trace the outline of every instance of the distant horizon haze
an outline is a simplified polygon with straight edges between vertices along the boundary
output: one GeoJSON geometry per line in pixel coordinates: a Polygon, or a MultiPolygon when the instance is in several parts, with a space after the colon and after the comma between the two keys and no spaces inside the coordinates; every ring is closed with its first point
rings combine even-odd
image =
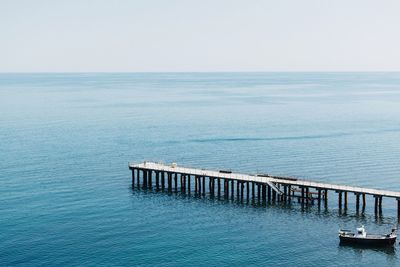
{"type": "Polygon", "coordinates": [[[27,72],[1,71],[0,74],[6,74],[10,75],[15,74],[221,74],[225,73],[229,74],[231,73],[246,74],[244,73],[255,74],[257,73],[262,74],[262,73],[269,74],[290,73],[297,74],[295,73],[302,74],[312,73],[331,74],[340,73],[344,74],[369,73],[379,74],[380,73],[384,74],[387,73],[400,73],[400,70],[382,71],[348,71],[312,71],[314,70],[306,71],[289,71],[291,70],[283,71],[226,71],[220,70],[218,71],[33,71],[27,72]]]}
{"type": "Polygon", "coordinates": [[[58,1],[42,0],[35,1],[13,0],[2,0],[0,4],[0,73],[67,73],[154,72],[395,72],[400,71],[400,15],[400,2],[392,0],[319,1],[315,0],[293,1],[289,0],[275,1],[252,1],[236,0],[204,1],[180,0],[162,1],[158,0],[138,1],[121,0],[115,3],[103,0],[62,0],[58,1]]]}

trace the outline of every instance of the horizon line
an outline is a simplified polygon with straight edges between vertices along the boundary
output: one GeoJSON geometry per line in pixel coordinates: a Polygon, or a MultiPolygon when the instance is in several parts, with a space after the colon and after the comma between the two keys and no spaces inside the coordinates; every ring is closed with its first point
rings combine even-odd
{"type": "Polygon", "coordinates": [[[0,74],[158,74],[165,73],[176,74],[180,74],[213,73],[217,74],[220,73],[400,73],[400,70],[389,70],[385,71],[379,70],[372,70],[364,71],[360,70],[358,71],[354,70],[350,71],[348,70],[334,71],[336,70],[329,71],[313,70],[301,71],[287,70],[285,71],[0,71],[0,74]]]}

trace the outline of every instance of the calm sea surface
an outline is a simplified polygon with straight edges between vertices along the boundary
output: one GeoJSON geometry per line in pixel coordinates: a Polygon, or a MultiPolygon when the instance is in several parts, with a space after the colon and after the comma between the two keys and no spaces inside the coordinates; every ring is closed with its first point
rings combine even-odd
{"type": "Polygon", "coordinates": [[[369,231],[387,232],[397,222],[395,200],[384,199],[383,218],[374,218],[372,199],[368,198],[365,216],[356,216],[354,196],[350,196],[348,214],[339,214],[335,194],[331,193],[328,211],[314,207],[304,210],[296,203],[286,206],[280,204],[264,206],[183,195],[132,189],[128,161],[137,162],[148,160],[170,162],[195,167],[278,174],[336,183],[394,190],[400,190],[400,73],[221,73],[181,74],[167,73],[139,74],[0,74],[0,266],[119,266],[123,265],[208,266],[400,266],[400,245],[391,250],[363,249],[339,246],[337,230],[342,227],[353,229],[364,223],[369,231]]]}

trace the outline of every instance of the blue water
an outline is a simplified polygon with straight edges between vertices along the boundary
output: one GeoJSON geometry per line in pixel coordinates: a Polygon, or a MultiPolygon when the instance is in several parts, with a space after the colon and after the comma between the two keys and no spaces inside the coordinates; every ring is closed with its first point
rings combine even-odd
{"type": "Polygon", "coordinates": [[[400,266],[399,245],[392,250],[364,249],[338,246],[337,230],[342,227],[353,229],[363,223],[371,231],[385,232],[397,223],[395,200],[384,199],[383,218],[373,216],[373,199],[367,198],[366,215],[356,215],[354,196],[349,196],[349,209],[346,215],[338,212],[336,197],[332,192],[328,210],[311,207],[304,210],[297,204],[286,206],[280,204],[264,206],[183,195],[132,189],[128,161],[137,162],[148,160],[170,162],[196,167],[277,174],[337,183],[400,191],[400,73],[174,73],[122,74],[0,74],[0,266],[118,266],[125,265],[148,266],[152,265],[173,266],[366,266],[400,266]]]}

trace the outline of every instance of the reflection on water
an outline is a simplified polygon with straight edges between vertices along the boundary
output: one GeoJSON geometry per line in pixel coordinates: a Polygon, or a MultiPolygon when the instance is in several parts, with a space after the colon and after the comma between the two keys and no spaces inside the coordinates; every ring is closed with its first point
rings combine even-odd
{"type": "Polygon", "coordinates": [[[370,250],[371,251],[382,254],[385,254],[388,258],[389,259],[395,260],[395,255],[397,248],[397,241],[394,246],[378,247],[371,247],[359,245],[341,244],[340,242],[338,248],[340,252],[349,252],[357,254],[357,256],[362,257],[364,253],[365,254],[368,254],[370,250]]]}
{"type": "Polygon", "coordinates": [[[281,212],[290,213],[305,214],[310,217],[341,220],[342,224],[349,225],[348,223],[354,224],[354,228],[363,225],[370,225],[379,226],[379,228],[372,228],[368,230],[378,229],[390,232],[392,228],[398,228],[398,218],[391,216],[385,216],[381,213],[378,215],[346,210],[335,209],[322,205],[307,205],[303,206],[293,199],[289,202],[268,201],[257,200],[257,195],[254,199],[250,196],[248,200],[245,196],[243,200],[239,199],[229,197],[229,199],[224,198],[223,191],[220,197],[216,195],[213,196],[209,194],[204,195],[195,193],[192,191],[189,193],[180,191],[179,186],[177,191],[173,190],[141,189],[136,186],[134,189],[130,188],[133,194],[151,194],[155,197],[159,194],[174,197],[178,200],[181,199],[191,199],[199,201],[202,203],[216,203],[226,205],[233,208],[250,208],[264,210],[262,209],[278,210],[281,212]]]}

